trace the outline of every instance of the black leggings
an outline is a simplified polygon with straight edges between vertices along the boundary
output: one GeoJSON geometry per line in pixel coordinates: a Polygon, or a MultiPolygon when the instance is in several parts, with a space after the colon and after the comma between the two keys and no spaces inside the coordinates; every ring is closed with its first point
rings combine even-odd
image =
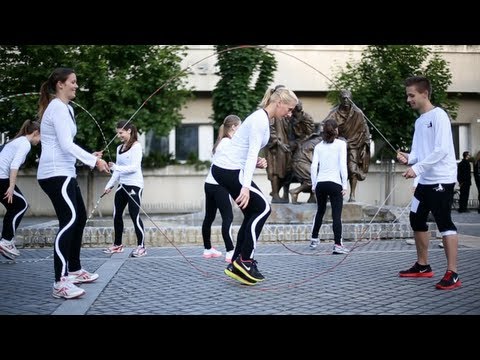
{"type": "MultiPolygon", "coordinates": [[[[250,188],[250,199],[247,207],[242,210],[244,218],[238,233],[236,245],[232,260],[235,260],[240,253],[243,260],[253,259],[258,238],[268,217],[271,212],[271,208],[266,198],[255,183],[252,181],[250,188]]],[[[228,170],[212,165],[212,175],[217,182],[226,189],[232,198],[235,199],[239,196],[242,186],[240,180],[243,176],[243,170],[228,170]]]]}
{"type": "Polygon", "coordinates": [[[317,239],[326,209],[327,198],[330,198],[332,213],[334,240],[336,245],[341,245],[342,235],[342,223],[341,219],[343,203],[342,186],[334,182],[329,181],[325,182],[318,182],[315,188],[315,192],[317,200],[317,210],[312,231],[312,238],[317,239]]]}
{"type": "Polygon", "coordinates": [[[12,203],[8,203],[6,198],[4,199],[5,193],[9,187],[10,179],[0,179],[0,199],[1,203],[5,206],[6,210],[3,221],[2,238],[9,241],[14,238],[15,232],[19,225],[28,207],[28,203],[20,190],[17,186],[14,187],[14,191],[12,201],[12,203]]]}
{"type": "Polygon", "coordinates": [[[80,189],[76,179],[71,177],[61,176],[44,179],[39,179],[38,182],[43,191],[47,194],[51,201],[55,210],[59,223],[59,230],[56,236],[54,246],[54,261],[55,281],[60,281],[62,276],[67,276],[69,272],[77,271],[81,269],[80,256],[83,234],[87,219],[86,210],[80,189]]]}
{"type": "Polygon", "coordinates": [[[117,188],[115,195],[114,202],[114,240],[115,245],[122,245],[122,236],[124,228],[123,215],[124,210],[128,204],[129,213],[133,223],[137,239],[137,246],[144,246],[145,232],[143,223],[140,217],[140,208],[143,189],[139,187],[121,184],[117,188]]]}
{"type": "Polygon", "coordinates": [[[205,199],[205,217],[202,226],[202,235],[205,249],[211,249],[211,226],[215,219],[218,208],[222,218],[222,235],[227,252],[234,249],[232,238],[232,229],[233,215],[232,206],[229,193],[226,189],[219,185],[204,183],[205,199]]]}

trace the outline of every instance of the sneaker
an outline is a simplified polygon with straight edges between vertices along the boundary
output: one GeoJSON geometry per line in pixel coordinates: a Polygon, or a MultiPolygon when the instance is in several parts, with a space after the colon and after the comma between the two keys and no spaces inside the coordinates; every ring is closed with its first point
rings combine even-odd
{"type": "Polygon", "coordinates": [[[148,254],[144,246],[139,245],[132,253],[132,257],[142,257],[148,254]]]}
{"type": "Polygon", "coordinates": [[[71,299],[79,297],[85,294],[85,290],[82,289],[76,286],[66,277],[62,277],[60,281],[53,284],[52,296],[56,298],[60,298],[71,299]]]}
{"type": "Polygon", "coordinates": [[[413,239],[407,239],[405,240],[406,244],[411,245],[415,245],[415,240],[413,239]]]}
{"type": "Polygon", "coordinates": [[[444,248],[443,242],[440,242],[438,245],[438,247],[443,248],[444,248]]]}
{"type": "Polygon", "coordinates": [[[74,284],[83,283],[90,283],[94,281],[99,278],[99,275],[95,273],[90,273],[84,269],[80,269],[80,270],[73,272],[69,272],[68,277],[67,277],[70,282],[74,284]]]}
{"type": "Polygon", "coordinates": [[[122,253],[124,251],[124,247],[121,243],[121,245],[113,245],[103,250],[103,252],[109,254],[118,253],[122,253]]]}
{"type": "MultiPolygon", "coordinates": [[[[16,249],[15,245],[14,240],[9,241],[4,239],[1,239],[0,242],[0,249],[4,254],[4,256],[8,257],[8,255],[15,257],[20,255],[19,251],[16,249]]],[[[9,258],[13,260],[15,258],[9,258]]]]}
{"type": "Polygon", "coordinates": [[[334,243],[333,250],[332,254],[348,254],[349,252],[349,250],[345,247],[343,245],[339,245],[335,244],[334,243]]]}
{"type": "Polygon", "coordinates": [[[450,270],[447,270],[445,274],[441,280],[436,284],[436,288],[439,289],[447,290],[456,288],[461,286],[461,282],[459,278],[458,274],[450,270]]]}
{"type": "Polygon", "coordinates": [[[317,238],[311,238],[310,249],[314,250],[315,249],[316,249],[319,243],[319,239],[317,238]]]}
{"type": "Polygon", "coordinates": [[[0,249],[0,254],[6,258],[6,259],[11,260],[15,260],[16,257],[13,255],[5,251],[1,248],[0,249]]]}
{"type": "Polygon", "coordinates": [[[257,264],[256,260],[242,260],[240,255],[232,262],[234,267],[238,270],[246,277],[250,280],[252,281],[259,282],[264,280],[264,276],[258,271],[257,264]]]}
{"type": "Polygon", "coordinates": [[[230,263],[224,271],[225,274],[231,278],[236,280],[242,283],[243,284],[251,286],[257,284],[257,282],[250,279],[243,275],[243,273],[236,269],[233,265],[233,263],[230,263]]]}
{"type": "Polygon", "coordinates": [[[421,265],[416,262],[411,268],[407,270],[403,270],[399,272],[399,276],[402,277],[425,277],[432,278],[434,274],[430,266],[431,265],[421,265]]]}
{"type": "Polygon", "coordinates": [[[203,254],[202,256],[205,258],[214,258],[219,257],[223,254],[221,252],[217,250],[213,247],[209,248],[211,249],[204,249],[203,254]]]}
{"type": "Polygon", "coordinates": [[[225,255],[225,262],[230,263],[232,262],[232,258],[234,253],[234,250],[230,250],[232,251],[227,251],[225,255]]]}

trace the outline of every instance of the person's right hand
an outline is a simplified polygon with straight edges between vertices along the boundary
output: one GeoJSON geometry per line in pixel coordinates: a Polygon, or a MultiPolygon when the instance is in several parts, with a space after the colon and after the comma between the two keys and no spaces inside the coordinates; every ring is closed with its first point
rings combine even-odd
{"type": "Polygon", "coordinates": [[[408,163],[408,159],[409,155],[410,154],[398,151],[397,154],[397,160],[401,163],[405,165],[408,163]]]}
{"type": "Polygon", "coordinates": [[[112,190],[112,187],[108,187],[110,188],[105,188],[104,192],[105,194],[109,194],[112,190]]]}
{"type": "Polygon", "coordinates": [[[250,191],[248,187],[242,187],[239,195],[235,200],[235,201],[241,209],[242,209],[246,208],[249,202],[250,196],[250,191]]]}

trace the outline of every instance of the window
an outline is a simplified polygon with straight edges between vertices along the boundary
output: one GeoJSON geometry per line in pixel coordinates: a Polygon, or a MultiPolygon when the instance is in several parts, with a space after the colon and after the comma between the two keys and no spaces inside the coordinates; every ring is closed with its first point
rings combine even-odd
{"type": "Polygon", "coordinates": [[[198,159],[198,125],[187,125],[181,125],[176,128],[175,145],[175,156],[177,160],[186,160],[193,157],[198,159]]]}
{"type": "Polygon", "coordinates": [[[149,130],[145,137],[145,155],[147,156],[153,153],[158,153],[168,155],[169,153],[169,136],[156,136],[152,130],[149,130]]]}
{"type": "Polygon", "coordinates": [[[468,124],[452,124],[452,133],[453,139],[456,158],[458,160],[462,159],[462,153],[465,151],[471,151],[470,139],[469,135],[470,125],[468,124]]]}

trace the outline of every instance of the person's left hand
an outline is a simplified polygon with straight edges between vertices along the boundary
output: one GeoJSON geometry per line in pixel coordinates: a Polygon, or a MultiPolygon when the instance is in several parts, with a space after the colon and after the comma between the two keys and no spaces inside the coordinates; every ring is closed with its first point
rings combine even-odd
{"type": "Polygon", "coordinates": [[[410,167],[401,175],[407,179],[411,178],[415,178],[417,176],[413,169],[410,167]]]}

